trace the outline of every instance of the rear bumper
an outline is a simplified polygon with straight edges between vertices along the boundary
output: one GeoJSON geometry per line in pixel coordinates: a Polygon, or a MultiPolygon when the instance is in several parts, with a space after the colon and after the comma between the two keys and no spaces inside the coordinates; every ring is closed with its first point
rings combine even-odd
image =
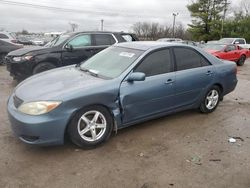
{"type": "Polygon", "coordinates": [[[13,101],[13,97],[12,95],[9,99],[8,104],[8,114],[11,125],[11,127],[15,135],[22,141],[28,144],[45,146],[52,145],[60,145],[64,143],[64,138],[65,128],[66,128],[69,117],[64,114],[62,115],[54,115],[56,114],[51,115],[47,114],[38,116],[33,116],[24,114],[18,111],[15,106],[13,101]]]}

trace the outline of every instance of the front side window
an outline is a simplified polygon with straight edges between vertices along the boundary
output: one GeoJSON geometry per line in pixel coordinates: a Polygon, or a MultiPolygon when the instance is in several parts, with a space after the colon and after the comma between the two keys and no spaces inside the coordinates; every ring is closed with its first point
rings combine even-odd
{"type": "Polygon", "coordinates": [[[77,48],[79,48],[87,46],[91,46],[91,36],[89,35],[81,35],[79,36],[78,36],[71,40],[68,44],[68,45],[72,45],[72,47],[77,48]]]}
{"type": "Polygon", "coordinates": [[[176,58],[177,70],[178,71],[195,68],[203,66],[207,66],[210,65],[207,60],[198,53],[191,49],[185,48],[174,48],[175,58],[176,58]]]}
{"type": "Polygon", "coordinates": [[[234,45],[229,45],[228,47],[227,45],[226,51],[229,51],[227,52],[232,51],[236,50],[236,47],[234,45]]]}
{"type": "Polygon", "coordinates": [[[165,50],[161,50],[154,52],[146,57],[139,65],[134,71],[135,72],[141,72],[145,73],[146,77],[162,74],[164,74],[170,72],[171,72],[171,67],[172,69],[170,50],[168,49],[163,49],[165,50]]]}
{"type": "Polygon", "coordinates": [[[108,34],[95,34],[94,36],[96,45],[98,46],[105,45],[111,45],[115,43],[116,42],[112,35],[108,34]]]}

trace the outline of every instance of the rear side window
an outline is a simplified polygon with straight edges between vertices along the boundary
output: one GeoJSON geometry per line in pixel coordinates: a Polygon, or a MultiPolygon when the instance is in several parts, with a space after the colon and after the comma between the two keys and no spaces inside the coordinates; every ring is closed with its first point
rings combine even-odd
{"type": "Polygon", "coordinates": [[[71,40],[68,44],[71,45],[76,48],[79,48],[87,46],[91,46],[91,36],[89,35],[81,35],[79,36],[78,36],[71,40]]]}
{"type": "Polygon", "coordinates": [[[170,50],[168,49],[163,49],[165,50],[160,50],[152,53],[145,58],[134,71],[135,72],[142,72],[146,74],[146,77],[162,74],[166,73],[171,72],[172,67],[171,60],[170,50]]]}
{"type": "Polygon", "coordinates": [[[8,39],[9,37],[7,35],[0,33],[0,39],[8,39]]]}
{"type": "Polygon", "coordinates": [[[203,66],[207,66],[211,64],[203,57],[198,53],[191,49],[185,48],[174,48],[175,58],[176,58],[177,70],[178,71],[195,68],[203,66]]]}
{"type": "Polygon", "coordinates": [[[97,46],[106,45],[111,45],[115,43],[116,42],[113,36],[109,34],[94,34],[95,43],[97,46]]]}
{"type": "Polygon", "coordinates": [[[125,41],[130,42],[135,41],[137,41],[133,38],[134,37],[129,34],[121,34],[121,35],[125,41]]]}

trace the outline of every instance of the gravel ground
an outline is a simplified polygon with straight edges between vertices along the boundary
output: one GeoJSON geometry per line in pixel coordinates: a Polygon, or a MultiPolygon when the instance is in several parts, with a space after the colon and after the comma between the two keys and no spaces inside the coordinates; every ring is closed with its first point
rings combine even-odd
{"type": "Polygon", "coordinates": [[[109,141],[103,146],[93,150],[82,150],[67,142],[64,146],[40,148],[26,145],[13,136],[6,112],[6,104],[8,96],[13,90],[16,84],[8,74],[5,66],[0,66],[0,164],[0,187],[14,188],[18,187],[22,188],[51,187],[55,188],[68,187],[93,187],[116,188],[120,187],[139,188],[171,187],[184,188],[230,188],[250,188],[250,115],[250,60],[242,67],[238,67],[238,76],[239,82],[235,91],[224,98],[215,112],[206,116],[196,111],[187,111],[141,124],[119,131],[117,135],[113,135],[109,141]],[[239,137],[234,144],[228,142],[229,137],[239,137]]]}

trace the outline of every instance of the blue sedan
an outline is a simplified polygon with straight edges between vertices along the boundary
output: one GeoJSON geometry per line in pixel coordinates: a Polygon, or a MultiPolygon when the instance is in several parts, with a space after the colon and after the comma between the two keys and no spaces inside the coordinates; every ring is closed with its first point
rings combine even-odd
{"type": "Polygon", "coordinates": [[[102,51],[82,64],[59,68],[36,75],[24,81],[18,85],[8,100],[8,111],[10,122],[15,135],[25,143],[36,145],[54,145],[63,144],[65,135],[68,134],[73,143],[84,148],[95,147],[107,141],[112,132],[125,127],[187,109],[199,109],[204,113],[213,112],[225,95],[233,91],[237,85],[236,66],[234,62],[224,62],[198,48],[180,44],[153,42],[134,42],[117,44],[102,51]]]}

